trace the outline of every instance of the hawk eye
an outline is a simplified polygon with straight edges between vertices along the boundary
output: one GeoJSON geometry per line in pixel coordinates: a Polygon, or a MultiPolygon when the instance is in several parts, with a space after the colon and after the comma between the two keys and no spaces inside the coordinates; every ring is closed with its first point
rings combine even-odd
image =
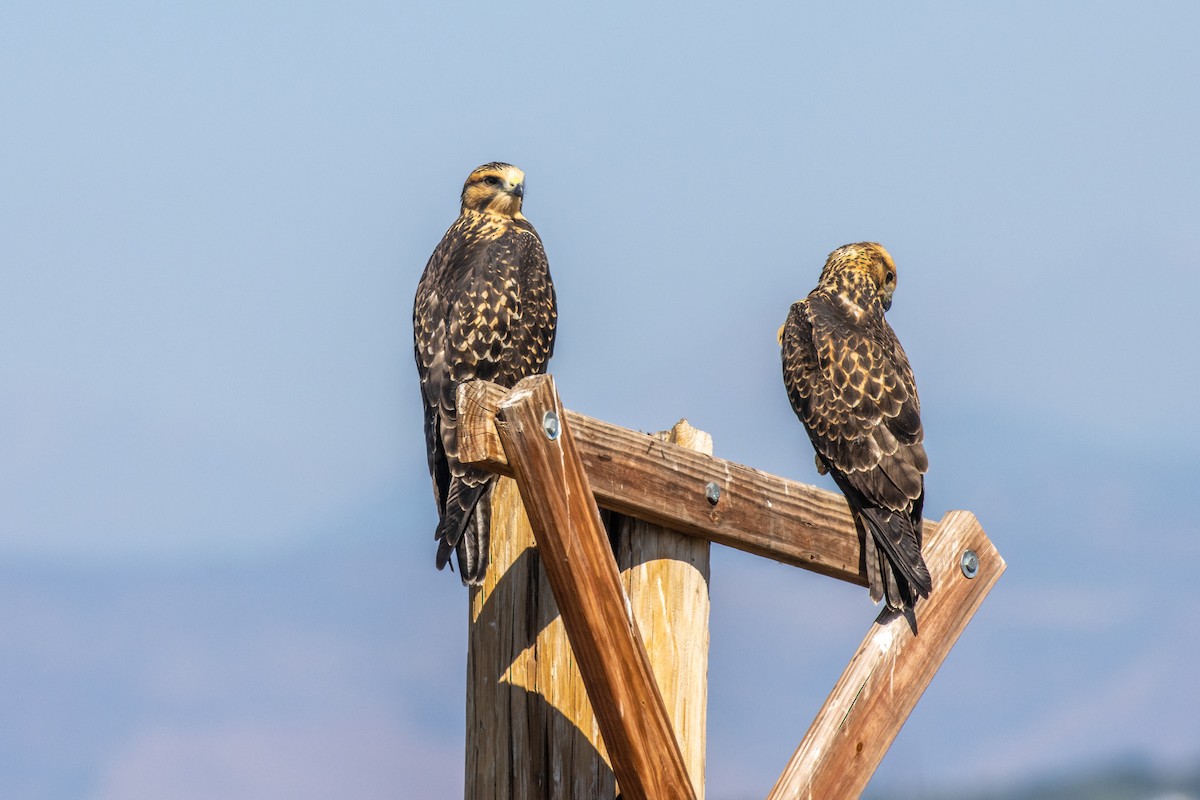
{"type": "Polygon", "coordinates": [[[885,282],[890,283],[894,282],[895,278],[895,274],[891,271],[887,271],[885,278],[885,282]]]}
{"type": "Polygon", "coordinates": [[[497,176],[489,175],[484,178],[484,183],[490,186],[499,186],[501,182],[497,176]]]}

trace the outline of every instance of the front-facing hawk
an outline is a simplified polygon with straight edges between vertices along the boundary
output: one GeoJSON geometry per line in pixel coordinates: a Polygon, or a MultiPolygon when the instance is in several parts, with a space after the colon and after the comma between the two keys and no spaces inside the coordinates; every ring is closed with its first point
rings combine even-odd
{"type": "Polygon", "coordinates": [[[863,539],[864,564],[873,601],[885,600],[887,607],[904,613],[931,591],[931,577],[921,554],[924,478],[928,465],[914,377],[907,356],[883,313],[890,308],[896,284],[896,267],[890,254],[879,244],[867,242],[842,246],[829,255],[815,289],[804,299],[793,304],[780,334],[784,382],[793,408],[806,429],[816,452],[818,472],[830,473],[847,500],[863,539]]]}
{"type": "Polygon", "coordinates": [[[461,580],[469,584],[481,582],[487,566],[490,525],[490,488],[495,478],[488,472],[461,464],[458,459],[456,392],[459,383],[479,379],[510,387],[523,377],[544,373],[554,347],[557,315],[555,295],[542,242],[521,211],[524,192],[524,173],[513,165],[498,162],[481,165],[469,175],[462,190],[460,214],[431,255],[418,285],[413,310],[414,348],[423,402],[427,454],[439,516],[435,535],[439,542],[436,563],[441,570],[455,551],[461,580]]]}

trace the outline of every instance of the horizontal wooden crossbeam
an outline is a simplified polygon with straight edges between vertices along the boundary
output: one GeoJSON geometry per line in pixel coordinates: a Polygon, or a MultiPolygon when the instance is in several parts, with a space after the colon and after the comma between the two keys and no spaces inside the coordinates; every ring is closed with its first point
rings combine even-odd
{"type": "MultiPolygon", "coordinates": [[[[567,414],[598,505],[661,526],[860,585],[867,583],[858,534],[843,496],[688,449],[568,410],[567,414]]],[[[508,390],[491,383],[473,382],[458,387],[460,459],[511,477],[512,471],[495,428],[495,411],[508,390]]],[[[926,520],[924,536],[928,537],[937,525],[926,520]]]]}

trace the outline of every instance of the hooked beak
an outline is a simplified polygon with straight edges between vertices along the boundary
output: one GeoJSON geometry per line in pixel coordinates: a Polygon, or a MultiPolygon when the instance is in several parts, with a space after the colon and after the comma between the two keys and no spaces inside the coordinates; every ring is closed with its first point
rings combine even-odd
{"type": "Polygon", "coordinates": [[[523,198],[524,194],[524,183],[519,183],[510,190],[510,193],[517,198],[523,198]]]}

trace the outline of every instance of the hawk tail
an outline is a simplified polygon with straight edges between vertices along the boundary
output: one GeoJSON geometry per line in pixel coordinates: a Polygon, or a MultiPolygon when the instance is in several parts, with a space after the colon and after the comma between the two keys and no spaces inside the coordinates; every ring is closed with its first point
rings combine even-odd
{"type": "Polygon", "coordinates": [[[874,601],[884,600],[888,608],[900,611],[913,608],[918,596],[928,597],[932,588],[931,576],[920,552],[919,539],[912,520],[907,514],[875,508],[863,508],[860,515],[867,529],[864,544],[864,558],[867,572],[870,595],[874,601]]]}
{"type": "Polygon", "coordinates": [[[447,496],[446,506],[436,530],[435,537],[439,542],[436,563],[438,570],[443,569],[449,561],[451,552],[455,553],[460,578],[465,585],[481,584],[485,573],[489,557],[490,523],[491,510],[490,501],[490,489],[495,479],[490,478],[480,483],[469,483],[459,477],[451,481],[447,496]]]}

